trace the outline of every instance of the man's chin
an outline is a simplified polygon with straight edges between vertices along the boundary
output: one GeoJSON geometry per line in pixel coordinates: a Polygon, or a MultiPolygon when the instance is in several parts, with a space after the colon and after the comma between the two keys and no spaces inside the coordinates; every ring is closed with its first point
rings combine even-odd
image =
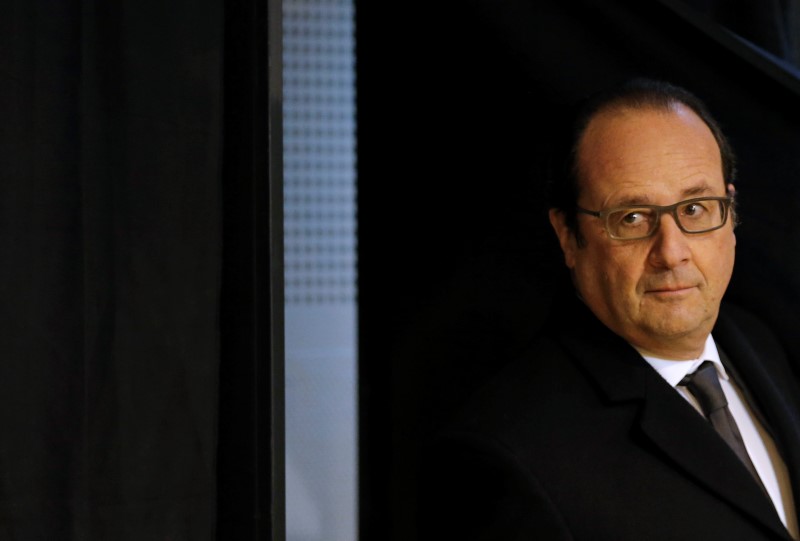
{"type": "Polygon", "coordinates": [[[645,323],[646,331],[663,339],[671,339],[676,340],[691,336],[702,336],[704,339],[710,331],[713,325],[713,319],[708,317],[705,313],[690,312],[688,313],[682,310],[665,310],[661,311],[655,311],[649,315],[648,319],[645,323]]]}

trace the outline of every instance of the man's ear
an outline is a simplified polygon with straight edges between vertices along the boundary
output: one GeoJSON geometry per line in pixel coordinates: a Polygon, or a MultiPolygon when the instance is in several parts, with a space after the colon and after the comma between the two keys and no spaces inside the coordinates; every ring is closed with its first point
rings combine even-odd
{"type": "Polygon", "coordinates": [[[577,240],[574,232],[567,226],[565,213],[558,209],[549,209],[549,220],[559,241],[562,251],[564,255],[565,263],[568,268],[573,269],[575,264],[575,253],[577,249],[577,240]]]}

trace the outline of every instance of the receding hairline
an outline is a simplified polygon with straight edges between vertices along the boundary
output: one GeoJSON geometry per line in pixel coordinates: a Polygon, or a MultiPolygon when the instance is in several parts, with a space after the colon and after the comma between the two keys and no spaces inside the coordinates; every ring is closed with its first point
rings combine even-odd
{"type": "MultiPolygon", "coordinates": [[[[582,127],[573,149],[574,155],[572,160],[574,177],[577,181],[576,189],[578,197],[583,187],[585,178],[581,169],[581,160],[583,144],[587,134],[595,121],[604,117],[616,117],[649,112],[666,115],[687,112],[694,116],[708,131],[714,140],[717,150],[720,155],[720,163],[724,170],[722,149],[713,128],[704,118],[702,114],[689,104],[677,98],[670,96],[623,96],[604,104],[589,116],[582,127]]],[[[723,183],[728,181],[723,177],[723,183]]]]}

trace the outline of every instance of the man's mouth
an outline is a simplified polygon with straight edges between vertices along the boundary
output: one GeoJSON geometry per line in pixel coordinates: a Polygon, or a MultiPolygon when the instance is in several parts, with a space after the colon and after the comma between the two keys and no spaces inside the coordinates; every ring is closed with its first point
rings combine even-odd
{"type": "Polygon", "coordinates": [[[651,294],[666,296],[675,295],[679,295],[693,290],[697,286],[687,285],[680,285],[678,286],[671,286],[657,287],[651,288],[646,290],[646,293],[651,294]]]}

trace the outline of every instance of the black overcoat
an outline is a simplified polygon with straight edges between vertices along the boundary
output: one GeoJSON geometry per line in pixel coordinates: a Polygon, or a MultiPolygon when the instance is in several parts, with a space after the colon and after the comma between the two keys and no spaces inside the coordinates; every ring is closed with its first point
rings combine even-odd
{"type": "MultiPolygon", "coordinates": [[[[653,370],[629,344],[603,326],[577,299],[566,298],[533,347],[481,390],[463,413],[425,454],[421,485],[419,524],[422,539],[649,541],[702,540],[790,540],[772,505],[731,450],[700,414],[653,370]]],[[[712,334],[766,419],[789,470],[796,502],[800,502],[800,390],[779,342],[758,320],[739,308],[724,305],[712,334]]]]}

